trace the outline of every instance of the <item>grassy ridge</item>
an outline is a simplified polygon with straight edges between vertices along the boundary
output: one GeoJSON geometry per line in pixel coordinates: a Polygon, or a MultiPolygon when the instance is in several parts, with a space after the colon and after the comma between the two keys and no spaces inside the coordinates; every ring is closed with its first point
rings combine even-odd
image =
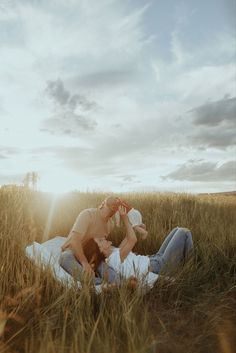
{"type": "MultiPolygon", "coordinates": [[[[135,250],[140,253],[149,254],[156,252],[168,232],[176,226],[183,226],[191,229],[195,246],[195,257],[183,268],[179,268],[175,275],[176,280],[173,284],[160,279],[151,291],[143,295],[127,286],[107,290],[100,295],[96,295],[87,284],[81,292],[74,288],[66,289],[54,279],[49,269],[44,271],[39,270],[24,255],[24,247],[35,240],[41,242],[57,235],[67,235],[79,211],[88,207],[96,207],[106,195],[91,193],[72,193],[57,201],[48,195],[24,189],[0,189],[0,247],[1,251],[0,264],[0,352],[54,353],[71,352],[115,352],[151,352],[165,353],[172,352],[186,352],[231,353],[236,345],[235,338],[236,317],[235,313],[236,237],[235,197],[179,195],[175,194],[125,194],[126,200],[141,211],[150,233],[147,240],[138,242],[135,250]]],[[[115,229],[112,241],[117,245],[122,238],[123,229],[115,229]]]]}

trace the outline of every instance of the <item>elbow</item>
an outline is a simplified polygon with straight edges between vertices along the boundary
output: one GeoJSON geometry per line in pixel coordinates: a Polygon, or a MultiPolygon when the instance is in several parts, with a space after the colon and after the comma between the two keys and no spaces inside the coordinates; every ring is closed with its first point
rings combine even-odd
{"type": "Polygon", "coordinates": [[[79,247],[80,243],[79,241],[75,239],[71,239],[70,243],[70,247],[72,251],[77,249],[79,247]]]}
{"type": "Polygon", "coordinates": [[[78,246],[78,242],[76,242],[73,238],[71,239],[67,242],[67,244],[66,248],[72,250],[70,251],[74,252],[78,246]]]}

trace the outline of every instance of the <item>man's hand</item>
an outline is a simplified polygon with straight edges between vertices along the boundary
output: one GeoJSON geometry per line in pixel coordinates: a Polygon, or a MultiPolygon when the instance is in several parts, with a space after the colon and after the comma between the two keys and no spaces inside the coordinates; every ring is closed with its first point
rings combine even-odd
{"type": "Polygon", "coordinates": [[[90,264],[88,263],[83,263],[82,266],[83,266],[83,270],[86,276],[87,275],[93,277],[95,277],[95,273],[90,264]]]}
{"type": "Polygon", "coordinates": [[[140,227],[146,230],[146,226],[143,222],[142,224],[141,222],[140,227]]]}
{"type": "Polygon", "coordinates": [[[118,210],[120,215],[122,218],[126,218],[127,216],[127,212],[125,207],[123,206],[119,206],[118,210]]]}
{"type": "Polygon", "coordinates": [[[146,225],[143,223],[142,222],[139,226],[141,229],[141,233],[140,231],[141,235],[141,239],[144,240],[146,239],[148,235],[148,230],[147,232],[146,225]]]}

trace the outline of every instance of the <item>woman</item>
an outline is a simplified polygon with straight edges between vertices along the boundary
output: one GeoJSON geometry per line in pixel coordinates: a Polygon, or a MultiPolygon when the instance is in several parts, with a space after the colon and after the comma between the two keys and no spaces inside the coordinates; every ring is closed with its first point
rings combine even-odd
{"type": "Polygon", "coordinates": [[[124,222],[126,229],[126,235],[118,248],[112,246],[112,242],[107,240],[106,238],[99,238],[91,239],[92,244],[89,243],[85,244],[84,251],[86,256],[91,264],[93,264],[95,273],[99,262],[103,258],[105,258],[108,265],[112,267],[118,274],[125,278],[129,278],[134,276],[140,279],[144,278],[150,271],[159,274],[161,270],[166,274],[170,274],[172,270],[176,268],[176,266],[187,259],[191,255],[193,248],[193,244],[191,232],[185,228],[176,228],[171,231],[156,254],[146,256],[133,254],[132,250],[137,241],[136,235],[128,219],[125,208],[121,206],[119,209],[120,215],[124,222]],[[91,246],[93,250],[91,253],[91,246]]]}

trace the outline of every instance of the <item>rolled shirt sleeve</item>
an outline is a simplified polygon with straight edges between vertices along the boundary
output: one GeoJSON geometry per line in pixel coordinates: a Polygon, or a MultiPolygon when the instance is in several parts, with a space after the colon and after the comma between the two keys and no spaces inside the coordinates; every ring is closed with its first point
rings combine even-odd
{"type": "Polygon", "coordinates": [[[88,231],[89,226],[90,222],[90,215],[88,210],[83,210],[78,216],[73,226],[71,231],[73,232],[77,232],[82,235],[84,236],[88,231]]]}

